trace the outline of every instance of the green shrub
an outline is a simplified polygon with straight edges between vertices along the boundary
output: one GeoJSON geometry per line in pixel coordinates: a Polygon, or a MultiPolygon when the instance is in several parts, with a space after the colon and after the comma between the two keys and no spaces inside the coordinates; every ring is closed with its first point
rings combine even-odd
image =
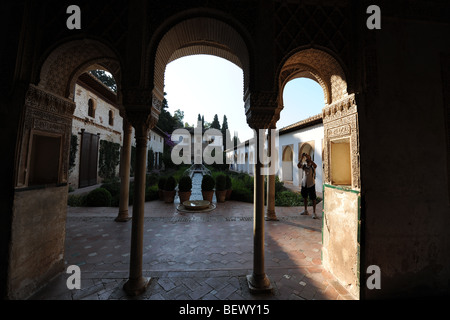
{"type": "Polygon", "coordinates": [[[112,207],[118,208],[120,205],[120,193],[114,196],[112,196],[111,204],[111,208],[112,207]]]}
{"type": "Polygon", "coordinates": [[[87,206],[92,207],[109,207],[111,206],[112,198],[111,193],[107,190],[103,188],[99,188],[90,192],[87,196],[86,202],[87,206]]]}
{"type": "Polygon", "coordinates": [[[159,199],[158,191],[158,187],[155,185],[151,186],[149,186],[146,188],[145,201],[147,202],[157,200],[159,199]]]}
{"type": "Polygon", "coordinates": [[[159,190],[164,190],[166,182],[167,182],[167,177],[160,177],[158,183],[159,190]]]}
{"type": "Polygon", "coordinates": [[[177,185],[176,179],[172,176],[169,176],[167,179],[163,190],[166,191],[174,191],[177,185]]]}
{"type": "Polygon", "coordinates": [[[192,190],[192,180],[190,176],[183,176],[180,178],[179,185],[179,191],[182,192],[188,192],[192,190]]]}
{"type": "Polygon", "coordinates": [[[104,140],[100,141],[99,160],[99,176],[105,179],[110,179],[116,176],[116,169],[120,161],[120,144],[110,142],[104,140]]]}
{"type": "Polygon", "coordinates": [[[160,184],[159,183],[159,175],[154,173],[153,173],[146,175],[146,186],[148,187],[152,186],[160,184]]]}
{"type": "Polygon", "coordinates": [[[290,191],[283,191],[276,194],[275,203],[276,206],[288,207],[299,206],[303,206],[304,202],[300,194],[294,193],[290,191]]]}
{"type": "Polygon", "coordinates": [[[283,191],[286,191],[287,189],[284,185],[284,184],[280,179],[278,176],[276,176],[275,181],[275,194],[279,193],[283,191]]]}
{"type": "Polygon", "coordinates": [[[222,191],[226,190],[226,176],[223,174],[219,174],[216,179],[215,186],[217,191],[222,191]]]}
{"type": "Polygon", "coordinates": [[[232,189],[232,181],[231,177],[227,175],[226,178],[226,190],[228,190],[232,189]]]}
{"type": "Polygon", "coordinates": [[[120,197],[120,189],[121,187],[120,182],[111,182],[107,183],[103,183],[105,184],[101,185],[101,188],[105,189],[109,191],[112,197],[116,197],[118,194],[120,197]]]}
{"type": "Polygon", "coordinates": [[[210,191],[214,190],[215,185],[215,181],[213,177],[209,175],[204,175],[202,180],[202,184],[201,185],[202,191],[210,191]]]}
{"type": "Polygon", "coordinates": [[[68,206],[73,207],[82,207],[86,206],[86,196],[84,195],[69,195],[68,198],[68,206]]]}
{"type": "Polygon", "coordinates": [[[231,200],[240,201],[242,202],[253,203],[254,199],[254,197],[253,192],[246,188],[241,186],[235,187],[233,185],[233,191],[231,195],[231,200]]]}

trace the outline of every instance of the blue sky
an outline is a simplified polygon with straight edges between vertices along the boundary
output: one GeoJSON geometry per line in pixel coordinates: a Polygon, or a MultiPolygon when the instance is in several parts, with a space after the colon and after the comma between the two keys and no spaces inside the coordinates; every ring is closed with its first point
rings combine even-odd
{"type": "MultiPolygon", "coordinates": [[[[169,106],[169,111],[173,114],[175,110],[179,109],[185,112],[184,122],[195,125],[199,113],[205,116],[205,121],[212,122],[215,114],[217,114],[221,123],[225,114],[227,117],[231,133],[237,131],[241,142],[252,137],[252,132],[247,123],[244,109],[243,92],[243,70],[225,59],[206,55],[196,55],[179,59],[167,65],[165,76],[165,90],[169,106]]],[[[303,78],[294,80],[288,83],[284,91],[284,103],[285,107],[281,114],[281,118],[277,125],[278,129],[302,120],[308,117],[321,113],[324,103],[324,96],[322,88],[313,80],[303,78]]]]}

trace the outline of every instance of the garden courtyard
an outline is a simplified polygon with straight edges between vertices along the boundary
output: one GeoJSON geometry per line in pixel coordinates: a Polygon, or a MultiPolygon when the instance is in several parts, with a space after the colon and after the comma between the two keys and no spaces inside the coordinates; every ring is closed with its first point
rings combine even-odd
{"type": "MultiPolygon", "coordinates": [[[[119,210],[114,207],[69,207],[66,226],[65,265],[78,265],[81,270],[81,290],[68,290],[66,283],[68,276],[64,272],[31,298],[35,300],[115,300],[129,299],[150,300],[291,300],[295,299],[320,300],[353,299],[346,289],[328,272],[322,267],[321,257],[322,237],[322,201],[317,206],[318,219],[300,215],[303,206],[276,206],[277,221],[266,221],[265,226],[265,268],[274,288],[272,294],[258,295],[250,294],[245,276],[251,274],[253,266],[253,204],[244,201],[230,200],[216,204],[216,209],[208,213],[188,213],[177,210],[180,204],[178,196],[172,204],[156,199],[156,192],[155,200],[147,201],[145,209],[143,269],[144,276],[152,278],[146,293],[136,298],[129,298],[122,288],[129,274],[131,222],[119,223],[114,221],[119,210]]],[[[243,184],[250,178],[234,175],[243,184]]],[[[283,192],[295,192],[283,189],[283,192]]],[[[132,216],[131,205],[129,211],[132,216]]]]}

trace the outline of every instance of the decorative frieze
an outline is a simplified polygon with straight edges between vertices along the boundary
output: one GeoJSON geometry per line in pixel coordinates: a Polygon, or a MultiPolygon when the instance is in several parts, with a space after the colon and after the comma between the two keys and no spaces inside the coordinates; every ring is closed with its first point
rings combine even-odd
{"type": "Polygon", "coordinates": [[[28,179],[32,165],[31,158],[33,135],[40,135],[56,137],[61,137],[61,146],[59,162],[59,171],[57,183],[66,183],[68,178],[68,160],[73,113],[75,109],[75,103],[67,99],[56,96],[31,84],[25,97],[24,116],[22,131],[20,135],[16,182],[16,187],[21,188],[28,187],[28,179]]]}
{"type": "Polygon", "coordinates": [[[331,158],[331,143],[338,141],[346,141],[350,146],[351,178],[351,189],[361,189],[360,180],[359,142],[359,133],[358,116],[355,95],[353,94],[345,98],[325,107],[323,111],[324,133],[325,133],[324,144],[324,182],[332,185],[331,158]]]}

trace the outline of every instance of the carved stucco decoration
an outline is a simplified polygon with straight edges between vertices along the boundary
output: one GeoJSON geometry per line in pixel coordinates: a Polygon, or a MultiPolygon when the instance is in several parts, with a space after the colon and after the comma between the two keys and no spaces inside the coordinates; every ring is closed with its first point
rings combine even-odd
{"type": "Polygon", "coordinates": [[[272,127],[274,122],[274,118],[279,119],[279,113],[277,118],[277,113],[276,113],[278,102],[278,94],[275,92],[253,92],[246,94],[245,105],[245,110],[247,117],[247,122],[251,128],[256,129],[266,129],[272,127]]]}
{"type": "Polygon", "coordinates": [[[325,103],[329,104],[342,99],[347,95],[347,81],[343,70],[337,61],[329,54],[321,50],[315,49],[307,49],[293,54],[292,56],[288,58],[281,69],[279,79],[280,97],[280,101],[284,101],[282,95],[284,88],[288,82],[296,78],[305,77],[315,80],[321,85],[324,91],[325,103]]]}
{"type": "Polygon", "coordinates": [[[126,117],[133,127],[136,129],[136,133],[140,132],[144,135],[146,130],[152,129],[157,125],[162,108],[162,100],[153,90],[138,88],[130,88],[123,91],[123,100],[126,113],[126,117]]]}
{"type": "Polygon", "coordinates": [[[346,77],[342,68],[335,58],[328,53],[317,49],[307,49],[292,54],[286,61],[280,69],[279,78],[279,103],[278,110],[283,110],[283,94],[284,88],[288,82],[296,78],[306,77],[317,81],[323,89],[325,98],[323,111],[324,133],[324,183],[331,183],[330,160],[330,154],[331,140],[348,138],[350,140],[351,152],[352,189],[360,189],[359,137],[357,109],[354,94],[348,95],[346,77]]]}
{"type": "Polygon", "coordinates": [[[358,111],[354,94],[350,95],[350,96],[325,107],[323,111],[323,117],[325,138],[324,143],[324,183],[331,184],[332,179],[330,169],[331,165],[330,162],[331,142],[335,140],[348,139],[350,142],[351,161],[352,189],[357,190],[361,190],[360,177],[359,137],[358,111]]]}
{"type": "MultiPolygon", "coordinates": [[[[186,20],[173,26],[170,30],[166,32],[158,44],[154,61],[153,87],[159,92],[164,92],[164,77],[167,64],[177,59],[187,55],[200,54],[210,54],[218,56],[228,60],[234,63],[243,69],[244,73],[244,92],[248,89],[250,78],[250,61],[248,48],[242,36],[233,27],[226,23],[213,18],[201,17],[186,20]]],[[[146,78],[151,79],[148,75],[146,78]]]]}
{"type": "Polygon", "coordinates": [[[54,50],[46,59],[41,68],[39,87],[61,97],[73,98],[73,93],[77,79],[83,73],[95,69],[104,69],[110,72],[114,77],[118,85],[120,94],[121,72],[118,60],[110,49],[101,43],[96,41],[88,40],[80,40],[66,43],[54,50]]]}
{"type": "Polygon", "coordinates": [[[67,99],[56,96],[49,92],[41,89],[31,84],[25,97],[24,120],[21,134],[20,134],[17,170],[16,183],[16,188],[23,188],[28,186],[28,174],[29,158],[31,151],[31,142],[33,134],[48,134],[61,137],[61,159],[59,177],[58,183],[67,183],[68,173],[68,161],[72,123],[72,118],[75,108],[75,103],[67,99]]]}

